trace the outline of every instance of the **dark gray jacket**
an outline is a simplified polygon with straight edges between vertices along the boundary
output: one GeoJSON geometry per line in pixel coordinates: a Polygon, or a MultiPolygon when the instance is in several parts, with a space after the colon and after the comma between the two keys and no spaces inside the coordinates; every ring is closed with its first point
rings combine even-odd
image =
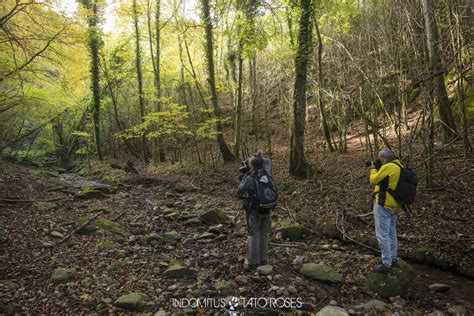
{"type": "MultiPolygon", "coordinates": [[[[240,183],[238,192],[238,196],[243,199],[245,199],[244,204],[245,210],[250,211],[254,207],[253,202],[254,204],[254,200],[251,195],[256,192],[256,186],[255,179],[259,179],[259,181],[265,182],[271,180],[261,171],[257,171],[257,173],[255,176],[250,174],[244,175],[240,183]]],[[[271,160],[267,159],[264,159],[264,166],[263,170],[271,177],[272,165],[271,160]]]]}

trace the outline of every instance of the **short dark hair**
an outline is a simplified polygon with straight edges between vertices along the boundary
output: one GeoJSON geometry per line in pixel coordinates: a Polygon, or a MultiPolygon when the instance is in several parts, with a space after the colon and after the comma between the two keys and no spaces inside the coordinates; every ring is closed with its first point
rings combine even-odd
{"type": "Polygon", "coordinates": [[[258,171],[256,170],[262,169],[264,165],[264,161],[262,156],[260,152],[259,152],[255,154],[250,158],[250,165],[253,172],[258,171]]]}

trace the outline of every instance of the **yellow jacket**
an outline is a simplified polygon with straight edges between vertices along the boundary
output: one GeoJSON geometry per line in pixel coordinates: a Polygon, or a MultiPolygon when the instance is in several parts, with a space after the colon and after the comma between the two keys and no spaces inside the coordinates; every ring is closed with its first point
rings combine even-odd
{"type": "MultiPolygon", "coordinates": [[[[385,196],[379,193],[382,186],[387,186],[387,180],[384,180],[388,177],[388,188],[395,190],[398,184],[401,168],[395,164],[391,162],[383,165],[378,171],[375,169],[371,169],[370,176],[370,184],[375,186],[375,190],[376,194],[375,201],[380,204],[379,199],[380,197],[382,203],[385,208],[392,210],[400,210],[401,206],[390,193],[386,192],[385,196]],[[382,200],[385,199],[385,201],[382,200]]],[[[392,161],[401,165],[399,160],[392,161]]]]}

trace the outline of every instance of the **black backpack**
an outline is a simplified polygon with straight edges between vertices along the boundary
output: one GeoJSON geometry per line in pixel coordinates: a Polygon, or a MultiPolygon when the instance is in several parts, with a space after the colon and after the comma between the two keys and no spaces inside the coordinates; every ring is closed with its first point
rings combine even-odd
{"type": "Polygon", "coordinates": [[[256,201],[257,210],[262,213],[266,213],[270,210],[275,208],[277,204],[278,194],[274,186],[273,185],[271,176],[265,170],[262,175],[254,177],[254,181],[256,186],[256,192],[254,193],[254,197],[256,201]],[[262,176],[268,176],[268,182],[266,183],[259,181],[262,176]]]}
{"type": "Polygon", "coordinates": [[[400,168],[400,177],[397,186],[395,190],[387,189],[388,192],[394,197],[396,201],[402,205],[410,205],[414,203],[416,194],[416,190],[418,182],[419,181],[417,175],[408,168],[403,168],[399,163],[393,162],[395,164],[400,168]]]}

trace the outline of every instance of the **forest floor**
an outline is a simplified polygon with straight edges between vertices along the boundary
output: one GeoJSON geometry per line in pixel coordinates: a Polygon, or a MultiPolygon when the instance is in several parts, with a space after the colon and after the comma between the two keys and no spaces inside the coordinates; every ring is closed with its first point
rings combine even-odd
{"type": "MultiPolygon", "coordinates": [[[[352,152],[348,154],[327,154],[323,157],[314,157],[321,173],[315,181],[296,181],[287,176],[285,160],[273,159],[274,176],[281,194],[280,204],[273,216],[269,262],[274,271],[249,273],[244,271],[246,233],[244,213],[236,196],[238,164],[224,165],[215,170],[179,165],[160,169],[142,168],[139,175],[127,174],[97,164],[83,173],[87,178],[55,168],[35,168],[4,162],[0,166],[0,240],[1,244],[0,285],[0,313],[62,314],[119,313],[123,311],[115,302],[120,296],[133,292],[146,293],[153,304],[152,312],[185,312],[172,304],[172,299],[199,297],[225,297],[232,295],[247,297],[298,297],[304,304],[298,309],[308,312],[315,312],[328,305],[341,307],[353,314],[398,312],[398,315],[425,314],[437,311],[450,314],[474,314],[474,281],[414,263],[418,275],[413,285],[403,297],[381,298],[366,291],[363,285],[379,257],[366,246],[374,247],[373,222],[369,214],[367,172],[362,163],[363,154],[352,152]],[[299,268],[303,262],[323,263],[343,275],[343,283],[329,284],[309,278],[301,273],[299,268]],[[302,240],[292,241],[278,240],[275,229],[286,217],[303,224],[311,233],[302,240]],[[199,215],[216,208],[227,216],[222,225],[206,225],[199,215]],[[184,267],[184,273],[197,273],[197,278],[168,278],[165,272],[176,263],[184,267]],[[88,187],[95,187],[106,193],[82,199],[77,197],[78,192],[88,187]],[[451,289],[445,293],[431,292],[428,286],[434,283],[450,284],[451,289]],[[56,268],[72,269],[55,282],[52,275],[56,268]],[[365,245],[341,242],[348,236],[365,245]],[[103,225],[95,224],[100,218],[103,225]]],[[[456,270],[470,272],[474,248],[472,233],[472,162],[449,158],[453,154],[446,150],[443,168],[439,172],[456,175],[452,181],[436,190],[420,191],[413,221],[401,216],[399,225],[400,249],[403,256],[456,270]]]]}

